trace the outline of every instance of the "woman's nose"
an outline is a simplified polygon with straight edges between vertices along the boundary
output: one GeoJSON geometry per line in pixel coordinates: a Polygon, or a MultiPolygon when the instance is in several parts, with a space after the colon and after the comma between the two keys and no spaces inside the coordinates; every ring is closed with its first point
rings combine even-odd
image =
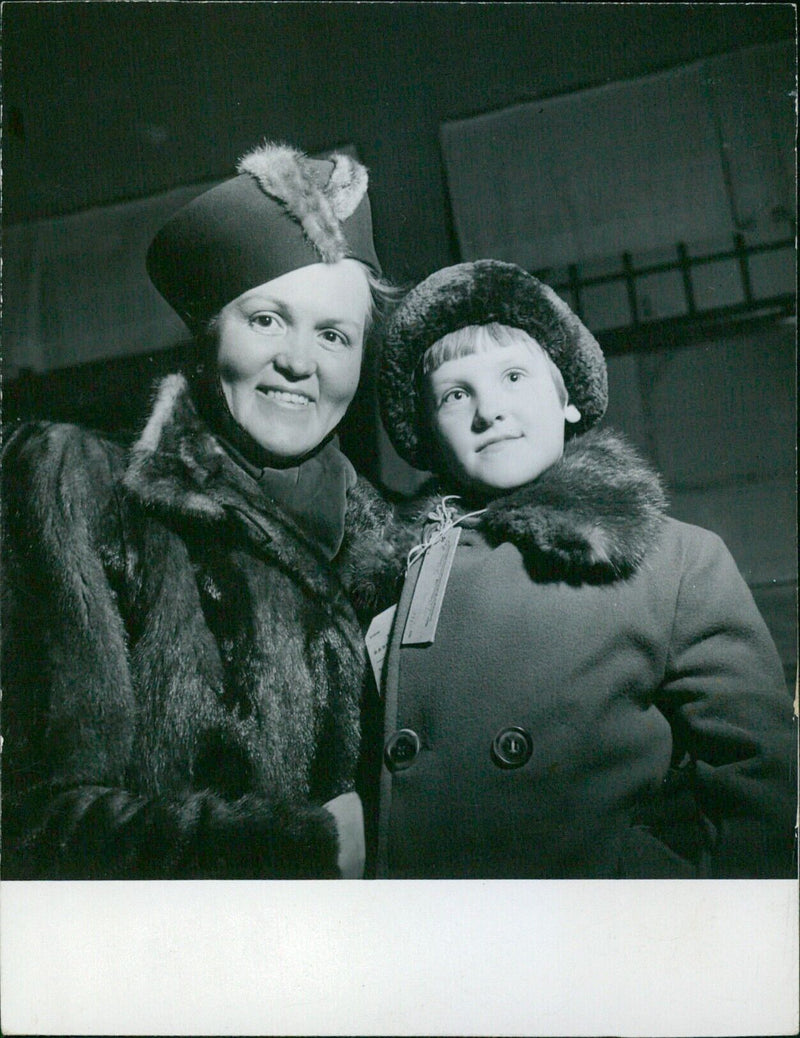
{"type": "Polygon", "coordinates": [[[273,365],[281,374],[290,379],[304,379],[314,374],[317,368],[316,362],[310,354],[301,347],[287,348],[279,352],[273,359],[273,365]]]}

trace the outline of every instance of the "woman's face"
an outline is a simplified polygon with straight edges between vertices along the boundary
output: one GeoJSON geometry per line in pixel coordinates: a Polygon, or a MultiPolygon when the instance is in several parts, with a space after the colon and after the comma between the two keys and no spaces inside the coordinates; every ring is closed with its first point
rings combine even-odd
{"type": "Polygon", "coordinates": [[[358,262],[346,259],[334,264],[319,263],[299,268],[243,293],[220,311],[216,326],[218,341],[217,362],[222,388],[233,417],[255,441],[278,459],[286,460],[302,456],[315,448],[341,421],[358,387],[366,326],[372,300],[366,272],[358,262]]]}

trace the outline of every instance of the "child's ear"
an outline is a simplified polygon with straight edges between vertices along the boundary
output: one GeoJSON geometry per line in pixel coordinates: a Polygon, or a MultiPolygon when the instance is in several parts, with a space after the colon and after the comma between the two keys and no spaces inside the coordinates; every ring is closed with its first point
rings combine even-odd
{"type": "Polygon", "coordinates": [[[581,419],[581,413],[574,404],[567,404],[564,412],[565,420],[572,424],[579,422],[581,419]]]}

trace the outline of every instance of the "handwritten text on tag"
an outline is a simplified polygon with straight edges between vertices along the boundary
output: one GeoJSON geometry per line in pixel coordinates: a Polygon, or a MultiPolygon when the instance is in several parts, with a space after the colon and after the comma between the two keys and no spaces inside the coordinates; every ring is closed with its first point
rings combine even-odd
{"type": "Polygon", "coordinates": [[[461,532],[458,527],[452,527],[438,539],[431,543],[420,562],[413,565],[421,566],[403,634],[402,645],[429,645],[433,643],[447,583],[461,532]]]}

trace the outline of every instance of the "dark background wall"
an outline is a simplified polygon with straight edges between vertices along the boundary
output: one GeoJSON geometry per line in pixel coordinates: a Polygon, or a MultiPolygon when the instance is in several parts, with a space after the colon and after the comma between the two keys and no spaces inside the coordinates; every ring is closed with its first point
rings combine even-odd
{"type": "MultiPolygon", "coordinates": [[[[378,252],[391,279],[411,283],[459,258],[438,134],[442,123],[680,66],[698,59],[796,38],[794,4],[172,3],[3,3],[3,220],[13,233],[30,224],[229,176],[237,157],[266,134],[312,152],[350,143],[369,168],[378,252]]],[[[632,330],[600,338],[608,355],[612,402],[607,421],[624,429],[668,477],[675,516],[715,529],[727,540],[774,633],[790,679],[796,662],[796,586],[794,326],[789,311],[632,330]]],[[[154,376],[172,368],[176,354],[139,345],[142,353],[85,363],[26,373],[4,380],[4,418],[44,416],[122,429],[138,422],[154,376]]],[[[412,489],[417,476],[402,468],[379,435],[368,396],[361,396],[347,445],[360,467],[402,489],[412,489]]],[[[103,251],[86,258],[86,278],[96,278],[103,251]]]]}
{"type": "Polygon", "coordinates": [[[4,175],[4,220],[14,222],[65,213],[230,174],[235,158],[264,134],[289,140],[311,151],[351,142],[371,170],[377,241],[386,270],[395,278],[414,280],[457,258],[450,224],[438,134],[441,122],[520,102],[632,77],[713,54],[795,35],[793,5],[366,3],[7,3],[3,5],[4,175]]]}

